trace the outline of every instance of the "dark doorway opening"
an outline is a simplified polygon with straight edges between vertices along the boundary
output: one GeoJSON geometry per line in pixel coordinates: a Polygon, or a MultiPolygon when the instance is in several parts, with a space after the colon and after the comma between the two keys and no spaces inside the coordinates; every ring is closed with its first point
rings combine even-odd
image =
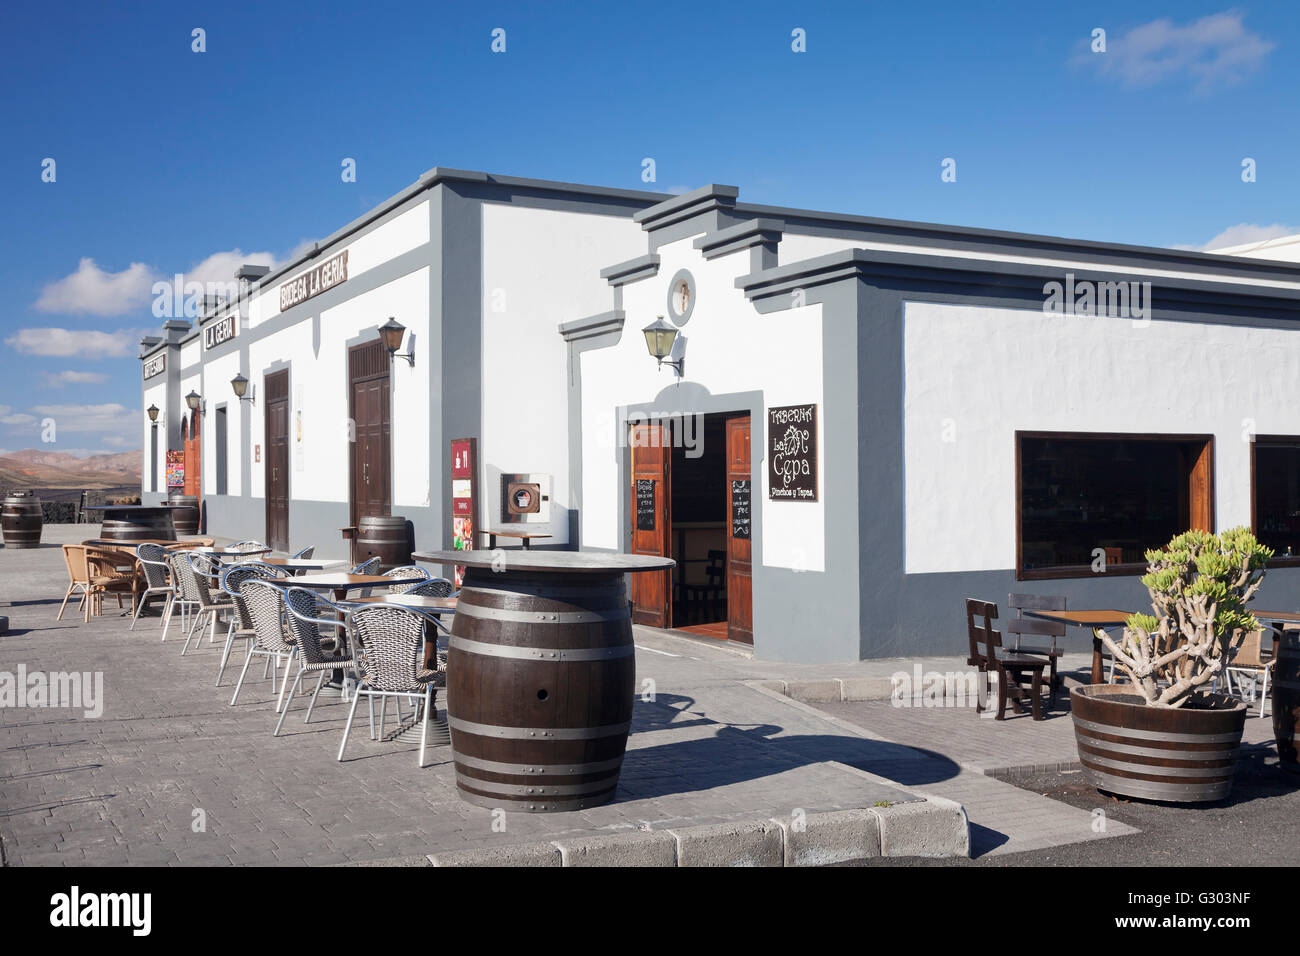
{"type": "Polygon", "coordinates": [[[727,605],[727,510],[725,448],[725,414],[711,414],[684,419],[678,423],[682,435],[675,436],[671,455],[672,503],[671,556],[677,563],[673,571],[673,627],[726,637],[727,605]]]}

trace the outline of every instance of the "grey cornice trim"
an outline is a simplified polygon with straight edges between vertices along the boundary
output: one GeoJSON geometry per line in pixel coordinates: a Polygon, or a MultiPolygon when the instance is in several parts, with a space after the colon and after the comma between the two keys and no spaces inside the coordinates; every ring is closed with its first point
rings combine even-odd
{"type": "Polygon", "coordinates": [[[614,310],[587,317],[560,323],[557,328],[561,336],[568,342],[591,338],[612,333],[621,333],[625,320],[625,312],[621,310],[614,310]]]}
{"type": "Polygon", "coordinates": [[[1196,279],[1157,276],[1106,269],[1101,270],[1067,266],[1053,266],[904,253],[849,249],[736,278],[735,284],[751,301],[788,294],[795,290],[847,279],[884,280],[897,285],[911,280],[1027,290],[1040,294],[1046,281],[1063,281],[1067,271],[1078,281],[1106,282],[1125,281],[1151,282],[1152,288],[1181,294],[1174,301],[1211,299],[1222,304],[1245,304],[1300,313],[1300,291],[1196,279]]]}
{"type": "Polygon", "coordinates": [[[660,265],[660,256],[656,254],[648,254],[601,269],[599,275],[608,281],[610,285],[619,286],[656,275],[660,265]]]}
{"type": "Polygon", "coordinates": [[[1300,270],[1295,263],[1141,245],[1080,239],[1010,231],[833,213],[776,206],[736,203],[736,215],[780,217],[785,223],[785,233],[789,235],[810,234],[799,226],[811,224],[831,228],[839,226],[876,234],[869,240],[932,245],[937,240],[965,250],[973,250],[992,245],[1000,246],[1003,252],[1013,254],[1068,257],[1072,254],[1104,255],[1132,266],[1144,263],[1148,267],[1218,272],[1246,278],[1296,279],[1300,270]]]}
{"type": "Polygon", "coordinates": [[[783,221],[769,218],[759,218],[737,224],[697,238],[693,243],[694,248],[701,251],[706,260],[761,245],[768,245],[775,249],[775,245],[780,242],[785,226],[783,221]]]}
{"type": "Polygon", "coordinates": [[[633,221],[639,224],[647,231],[653,231],[702,214],[714,211],[732,212],[739,191],[738,187],[715,184],[711,184],[665,200],[633,214],[633,221]]]}

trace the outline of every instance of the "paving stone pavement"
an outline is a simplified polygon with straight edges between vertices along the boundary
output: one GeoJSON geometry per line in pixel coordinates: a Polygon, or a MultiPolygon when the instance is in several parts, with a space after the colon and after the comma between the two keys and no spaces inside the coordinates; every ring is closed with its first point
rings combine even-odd
{"type": "MultiPolygon", "coordinates": [[[[275,718],[270,684],[255,667],[236,707],[228,706],[236,674],[214,687],[221,644],[204,643],[182,659],[175,626],[164,644],[156,617],[143,618],[134,632],[110,598],[102,616],[85,625],[71,607],[61,623],[54,620],[66,579],[57,542],[92,537],[95,527],[48,526],[40,550],[0,550],[0,604],[9,600],[12,631],[0,639],[0,672],[90,671],[103,673],[103,714],[96,718],[65,708],[0,708],[0,836],[7,865],[216,864],[327,864],[411,857],[439,851],[594,834],[754,819],[912,801],[917,794],[861,771],[897,759],[907,749],[844,731],[814,712],[804,713],[754,691],[697,653],[697,645],[638,629],[638,698],[629,750],[615,803],[584,811],[555,814],[508,813],[503,819],[457,798],[448,747],[433,749],[423,770],[416,766],[417,744],[369,741],[364,723],[357,723],[344,762],[335,761],[347,705],[323,695],[309,726],[302,723],[306,695],[299,698],[280,739],[271,736],[275,718]]],[[[716,658],[741,660],[734,655],[703,648],[716,658]]]]}

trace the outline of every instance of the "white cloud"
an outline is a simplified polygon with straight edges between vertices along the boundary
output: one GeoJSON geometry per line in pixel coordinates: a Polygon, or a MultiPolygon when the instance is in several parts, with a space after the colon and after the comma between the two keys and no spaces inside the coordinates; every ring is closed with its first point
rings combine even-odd
{"type": "Polygon", "coordinates": [[[111,332],[96,330],[72,330],[53,327],[20,329],[4,340],[6,345],[23,354],[50,357],[116,358],[133,357],[137,354],[139,340],[148,332],[143,329],[121,329],[111,332]]]}
{"type": "Polygon", "coordinates": [[[33,406],[30,410],[40,416],[53,418],[58,432],[94,432],[102,434],[121,433],[125,424],[134,429],[134,418],[130,410],[117,403],[94,404],[54,404],[33,406]]]}
{"type": "Polygon", "coordinates": [[[21,425],[30,424],[36,421],[34,417],[28,414],[22,413],[15,413],[10,405],[0,405],[0,424],[7,425],[21,425]]]}
{"type": "Polygon", "coordinates": [[[142,263],[133,263],[121,272],[111,273],[101,269],[90,257],[83,257],[75,272],[44,287],[35,305],[39,311],[64,314],[90,314],[102,316],[122,315],[142,307],[149,302],[154,277],[149,267],[142,263]]]}
{"type": "Polygon", "coordinates": [[[236,248],[232,250],[213,253],[186,272],[184,278],[186,282],[196,281],[205,284],[210,283],[234,283],[237,269],[244,264],[269,266],[273,271],[276,267],[277,259],[273,253],[265,252],[243,253],[240,249],[236,248]]]}
{"type": "Polygon", "coordinates": [[[1276,45],[1243,26],[1243,12],[1234,9],[1204,17],[1182,26],[1167,19],[1159,19],[1136,27],[1117,37],[1108,38],[1106,53],[1085,52],[1076,57],[1076,62],[1083,63],[1131,88],[1150,86],[1179,77],[1194,79],[1196,91],[1202,93],[1241,82],[1249,74],[1260,68],[1276,45]]]}
{"type": "Polygon", "coordinates": [[[43,373],[42,377],[45,384],[51,387],[62,387],[66,385],[93,384],[101,384],[108,381],[109,377],[106,373],[67,370],[56,373],[43,373]]]}
{"type": "Polygon", "coordinates": [[[1199,248],[1208,251],[1233,246],[1266,241],[1300,233],[1300,227],[1296,227],[1279,224],[1264,226],[1246,223],[1241,223],[1227,228],[1199,248]]]}

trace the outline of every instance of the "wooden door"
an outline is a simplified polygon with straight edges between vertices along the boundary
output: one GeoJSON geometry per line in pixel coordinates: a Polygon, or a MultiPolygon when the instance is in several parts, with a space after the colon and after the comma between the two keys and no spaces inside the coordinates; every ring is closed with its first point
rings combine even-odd
{"type": "Polygon", "coordinates": [[[354,440],[352,444],[350,470],[350,524],[356,526],[362,517],[386,515],[391,514],[391,421],[390,358],[379,339],[349,349],[349,413],[354,425],[354,440]]]}
{"type": "Polygon", "coordinates": [[[730,417],[726,423],[727,560],[727,639],[753,644],[752,582],[752,531],[753,503],[757,498],[752,483],[750,416],[730,417]]]}
{"type": "MultiPolygon", "coordinates": [[[[634,423],[629,426],[629,445],[631,452],[630,516],[631,520],[631,553],[669,556],[671,536],[671,489],[670,482],[671,432],[667,425],[634,423]]],[[[672,575],[671,570],[635,573],[628,575],[634,622],[656,627],[671,627],[671,587],[672,575]]]]}
{"type": "Polygon", "coordinates": [[[190,414],[188,433],[183,427],[184,481],[182,490],[184,494],[197,496],[201,495],[201,412],[195,408],[190,414]]]}
{"type": "Polygon", "coordinates": [[[266,540],[269,547],[287,552],[289,544],[289,460],[288,445],[289,423],[289,374],[287,369],[265,376],[264,391],[266,396],[265,421],[266,540]]]}

